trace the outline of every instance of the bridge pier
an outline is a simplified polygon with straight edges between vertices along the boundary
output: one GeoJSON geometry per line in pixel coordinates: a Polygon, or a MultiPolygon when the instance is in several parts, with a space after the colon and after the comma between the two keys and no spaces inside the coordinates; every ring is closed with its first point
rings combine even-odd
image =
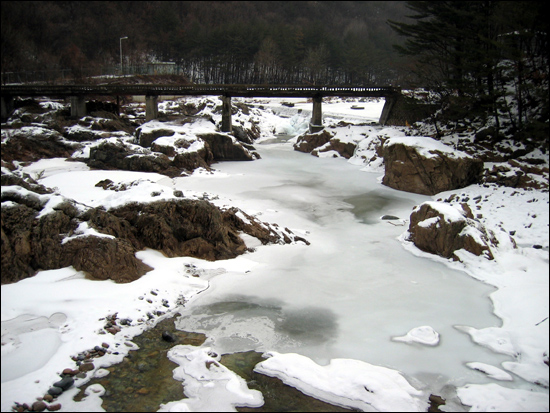
{"type": "Polygon", "coordinates": [[[389,118],[389,116],[398,98],[397,96],[386,96],[385,99],[385,104],[382,111],[379,121],[379,125],[385,126],[389,118]]]}
{"type": "Polygon", "coordinates": [[[221,96],[222,104],[222,116],[221,131],[224,132],[232,133],[232,121],[231,117],[232,115],[231,96],[221,96]]]}
{"type": "Polygon", "coordinates": [[[158,118],[158,96],[154,95],[147,95],[145,99],[146,99],[146,121],[148,121],[153,120],[158,118]]]}
{"type": "Polygon", "coordinates": [[[86,116],[87,114],[85,97],[81,95],[77,95],[79,96],[70,96],[71,117],[76,118],[81,118],[86,116]]]}
{"type": "Polygon", "coordinates": [[[316,96],[312,98],[313,102],[312,117],[309,126],[310,133],[318,132],[324,129],[322,119],[322,96],[316,96]]]}
{"type": "Polygon", "coordinates": [[[2,120],[6,120],[14,109],[13,98],[12,96],[6,95],[7,96],[2,95],[1,98],[1,118],[2,120]]]}

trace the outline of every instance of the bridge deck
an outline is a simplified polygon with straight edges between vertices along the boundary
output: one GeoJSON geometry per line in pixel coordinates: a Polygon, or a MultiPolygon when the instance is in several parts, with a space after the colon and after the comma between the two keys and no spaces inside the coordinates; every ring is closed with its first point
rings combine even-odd
{"type": "Polygon", "coordinates": [[[319,86],[283,85],[175,85],[147,84],[125,85],[120,84],[116,85],[15,85],[1,86],[1,95],[6,96],[71,96],[94,95],[142,95],[151,96],[172,95],[183,96],[214,95],[232,97],[303,97],[307,98],[331,96],[348,97],[383,97],[394,96],[401,93],[400,88],[383,86],[377,87],[319,86]]]}

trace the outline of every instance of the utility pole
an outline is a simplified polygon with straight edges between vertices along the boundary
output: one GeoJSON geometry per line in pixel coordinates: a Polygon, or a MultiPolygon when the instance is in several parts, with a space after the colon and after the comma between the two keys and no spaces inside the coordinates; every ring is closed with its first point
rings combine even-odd
{"type": "Polygon", "coordinates": [[[127,39],[129,38],[126,36],[120,38],[120,70],[121,74],[123,74],[122,67],[123,69],[122,52],[122,40],[127,39]]]}

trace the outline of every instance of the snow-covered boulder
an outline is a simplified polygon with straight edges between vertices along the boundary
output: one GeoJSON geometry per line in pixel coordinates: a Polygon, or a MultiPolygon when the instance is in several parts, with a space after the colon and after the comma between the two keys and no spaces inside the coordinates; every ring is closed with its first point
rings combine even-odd
{"type": "Polygon", "coordinates": [[[415,207],[410,217],[409,238],[420,250],[447,258],[459,259],[454,253],[458,250],[463,249],[478,256],[483,256],[489,259],[494,258],[491,248],[496,246],[498,242],[494,234],[478,221],[474,219],[469,208],[458,209],[446,203],[429,201],[415,207]]]}
{"type": "Polygon", "coordinates": [[[294,149],[301,152],[310,153],[315,149],[324,145],[327,144],[334,135],[325,129],[315,133],[305,133],[299,136],[295,144],[294,145],[294,149]]]}
{"type": "Polygon", "coordinates": [[[439,342],[439,334],[430,326],[420,326],[412,329],[404,336],[396,337],[392,337],[392,341],[398,341],[408,343],[419,343],[425,345],[432,346],[436,346],[439,342]]]}
{"type": "Polygon", "coordinates": [[[305,133],[299,136],[294,147],[295,150],[312,154],[319,157],[327,155],[336,157],[340,156],[349,159],[353,156],[357,146],[356,142],[348,140],[342,140],[327,130],[323,130],[315,133],[305,133]]]}
{"type": "Polygon", "coordinates": [[[383,180],[383,184],[398,190],[428,195],[434,195],[440,192],[464,187],[479,181],[483,168],[483,162],[470,156],[463,152],[457,151],[433,139],[426,137],[402,137],[387,139],[383,147],[383,155],[385,163],[385,174],[383,180]]]}

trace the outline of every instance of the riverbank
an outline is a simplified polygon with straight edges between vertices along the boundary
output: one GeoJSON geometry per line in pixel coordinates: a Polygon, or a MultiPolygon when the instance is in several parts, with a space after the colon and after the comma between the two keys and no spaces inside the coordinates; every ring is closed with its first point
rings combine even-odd
{"type": "MultiPolygon", "coordinates": [[[[237,206],[252,216],[286,227],[312,244],[263,245],[252,237],[243,237],[253,251],[231,260],[210,262],[191,258],[169,258],[149,249],[135,255],[154,270],[130,284],[86,280],[85,275],[70,268],[42,272],[33,277],[2,288],[2,410],[11,408],[13,401],[28,402],[45,393],[73,355],[107,341],[110,349],[120,348],[119,354],[107,353],[89,376],[124,357],[135,346],[123,344],[154,324],[147,314],[181,312],[178,328],[206,333],[209,338],[198,353],[179,353],[174,359],[194,357],[198,362],[218,361],[207,352],[219,354],[254,350],[271,354],[270,374],[289,382],[282,354],[295,353],[310,360],[292,385],[323,400],[333,399],[331,380],[340,377],[338,370],[326,376],[326,383],[319,378],[334,359],[355,360],[362,372],[369,371],[374,382],[383,378],[382,372],[368,366],[382,366],[405,375],[411,384],[393,382],[398,393],[426,407],[431,392],[448,399],[448,408],[467,410],[461,401],[490,407],[518,401],[528,392],[535,394],[525,406],[534,411],[548,404],[547,352],[548,278],[548,192],[477,185],[437,196],[453,205],[467,198],[475,203],[484,223],[516,237],[520,248],[498,250],[493,264],[465,255],[462,265],[422,253],[401,238],[413,206],[434,198],[395,191],[379,184],[380,164],[368,164],[357,159],[317,158],[292,150],[292,141],[257,146],[262,159],[251,162],[217,164],[213,171],[198,170],[189,177],[170,178],[157,174],[108,172],[115,185],[132,184],[133,195],[179,190],[187,197],[206,197],[219,207],[237,206]],[[434,347],[392,341],[416,327],[431,325],[440,335],[440,344],[434,347]],[[117,312],[119,319],[132,319],[121,331],[98,338],[106,322],[101,319],[117,312]],[[511,371],[514,380],[500,380],[480,371],[480,367],[511,371]],[[41,323],[31,325],[18,318],[26,314],[41,323]],[[400,218],[390,223],[379,218],[387,213],[400,218]],[[5,360],[16,366],[5,369],[5,360]],[[32,345],[39,338],[41,346],[32,345]]],[[[29,174],[34,174],[47,186],[57,187],[59,193],[88,205],[108,205],[124,198],[124,192],[100,191],[93,186],[107,173],[91,170],[81,163],[51,160],[21,167],[29,174]]],[[[283,119],[266,109],[258,129],[268,132],[257,141],[267,141],[279,132],[291,134],[302,129],[308,118],[297,113],[283,119]]],[[[90,392],[86,404],[72,400],[78,391],[74,387],[58,399],[66,410],[100,410],[99,393],[90,392]]],[[[349,139],[404,134],[400,129],[365,126],[349,139]]],[[[375,400],[382,409],[393,410],[396,400],[366,391],[350,404],[375,400]]],[[[197,407],[207,401],[196,397],[169,408],[197,407]]],[[[257,401],[257,394],[238,386],[240,398],[257,401]]],[[[348,378],[344,393],[359,384],[348,378]]],[[[227,380],[226,372],[207,381],[227,380]]],[[[198,365],[184,371],[192,377],[198,365]]],[[[366,157],[370,149],[366,145],[361,155],[366,157]]],[[[233,409],[234,398],[225,408],[233,409]]]]}

